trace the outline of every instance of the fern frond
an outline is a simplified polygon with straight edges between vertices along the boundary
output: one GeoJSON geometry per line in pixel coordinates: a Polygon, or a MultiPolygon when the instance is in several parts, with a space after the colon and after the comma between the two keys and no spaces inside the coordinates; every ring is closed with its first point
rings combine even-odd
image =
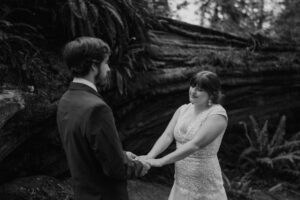
{"type": "Polygon", "coordinates": [[[239,124],[242,125],[245,131],[245,135],[247,139],[250,144],[250,146],[254,147],[254,145],[252,139],[249,134],[246,122],[242,121],[240,121],[239,124]]]}
{"type": "Polygon", "coordinates": [[[267,149],[268,141],[268,120],[266,120],[263,127],[259,133],[258,143],[260,147],[260,151],[263,151],[267,149]]]}
{"type": "Polygon", "coordinates": [[[272,159],[268,157],[263,157],[265,158],[259,158],[258,157],[257,162],[268,167],[269,169],[269,167],[272,168],[274,167],[273,163],[273,159],[272,159]]]}
{"type": "Polygon", "coordinates": [[[240,180],[240,182],[247,182],[249,178],[253,176],[257,171],[257,170],[258,169],[255,168],[251,169],[252,170],[246,172],[240,180]]]}
{"type": "Polygon", "coordinates": [[[256,140],[257,141],[260,136],[258,135],[260,135],[259,131],[259,127],[257,122],[253,116],[251,114],[249,117],[252,123],[253,128],[253,132],[256,140]]]}
{"type": "Polygon", "coordinates": [[[37,32],[37,28],[28,24],[24,23],[14,23],[13,26],[13,28],[17,29],[20,33],[28,32],[33,33],[37,32]]]}
{"type": "Polygon", "coordinates": [[[286,117],[284,114],[281,118],[276,130],[274,134],[270,143],[271,146],[278,145],[278,144],[282,144],[284,139],[285,133],[286,135],[285,129],[286,131],[286,117]]]}
{"type": "Polygon", "coordinates": [[[99,14],[98,9],[96,5],[88,1],[87,3],[88,13],[88,21],[94,26],[97,22],[97,18],[98,20],[99,14]]]}
{"type": "Polygon", "coordinates": [[[231,183],[229,179],[223,171],[222,172],[222,176],[224,184],[224,185],[228,187],[228,189],[231,189],[232,185],[231,187],[231,183]]]}
{"type": "Polygon", "coordinates": [[[258,153],[259,151],[259,150],[251,146],[247,148],[240,154],[239,159],[240,160],[244,159],[245,157],[249,157],[250,155],[254,153],[258,153]]]}
{"type": "Polygon", "coordinates": [[[117,86],[120,94],[123,95],[124,89],[124,81],[122,76],[120,72],[118,71],[116,71],[117,86]]]}
{"type": "Polygon", "coordinates": [[[296,162],[294,161],[296,160],[300,160],[300,155],[296,155],[300,152],[297,151],[295,152],[294,152],[282,155],[277,156],[273,158],[272,159],[273,162],[279,162],[283,161],[283,162],[288,160],[289,161],[292,163],[296,162]]]}
{"type": "Polygon", "coordinates": [[[24,51],[25,49],[26,51],[26,48],[30,48],[34,50],[37,50],[37,47],[29,40],[23,37],[16,35],[10,35],[12,36],[8,36],[6,39],[7,41],[11,43],[12,42],[16,42],[18,43],[25,48],[24,51]]]}
{"type": "Polygon", "coordinates": [[[300,141],[289,141],[287,142],[286,142],[282,145],[280,145],[273,147],[270,148],[270,156],[273,156],[280,153],[285,152],[289,152],[293,150],[297,150],[300,149],[300,141]]]}
{"type": "Polygon", "coordinates": [[[300,131],[296,133],[290,138],[291,142],[293,140],[300,140],[300,131]]]}
{"type": "Polygon", "coordinates": [[[299,170],[289,169],[279,169],[280,171],[280,173],[282,173],[286,175],[287,176],[300,178],[300,171],[299,170]]]}
{"type": "Polygon", "coordinates": [[[1,28],[8,27],[12,25],[12,23],[6,20],[2,20],[4,19],[0,20],[0,26],[1,28]]]}
{"type": "Polygon", "coordinates": [[[123,23],[122,17],[119,13],[119,12],[115,6],[114,6],[110,3],[104,0],[97,0],[99,4],[103,8],[110,13],[110,15],[114,17],[114,18],[124,30],[125,25],[124,27],[124,21],[123,23]]]}
{"type": "Polygon", "coordinates": [[[68,4],[70,9],[75,16],[80,19],[85,19],[83,20],[87,19],[88,11],[87,13],[87,8],[86,4],[84,0],[68,0],[68,4]]]}

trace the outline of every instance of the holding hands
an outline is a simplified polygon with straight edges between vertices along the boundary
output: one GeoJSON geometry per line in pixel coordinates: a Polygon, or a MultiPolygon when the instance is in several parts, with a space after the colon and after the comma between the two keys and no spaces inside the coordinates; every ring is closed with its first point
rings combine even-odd
{"type": "Polygon", "coordinates": [[[152,167],[161,167],[165,164],[163,164],[163,160],[160,158],[161,159],[156,159],[149,157],[151,156],[145,155],[140,156],[136,157],[136,159],[142,162],[146,162],[147,163],[152,167]]]}
{"type": "Polygon", "coordinates": [[[126,154],[127,158],[133,162],[136,162],[141,163],[142,167],[142,169],[136,171],[136,177],[140,177],[146,175],[151,167],[162,167],[164,164],[162,158],[156,159],[155,159],[148,155],[144,155],[138,156],[131,152],[127,151],[126,154]]]}
{"type": "Polygon", "coordinates": [[[141,163],[142,167],[141,171],[140,169],[136,169],[136,177],[140,177],[143,176],[148,173],[148,172],[151,167],[151,165],[149,163],[144,160],[142,160],[138,159],[138,156],[131,152],[127,151],[126,154],[128,159],[134,162],[138,162],[141,163]]]}

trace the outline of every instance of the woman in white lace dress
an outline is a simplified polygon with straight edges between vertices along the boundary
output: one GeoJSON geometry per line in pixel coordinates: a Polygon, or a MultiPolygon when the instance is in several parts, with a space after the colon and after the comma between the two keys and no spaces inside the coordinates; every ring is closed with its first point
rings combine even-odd
{"type": "Polygon", "coordinates": [[[223,185],[222,176],[217,154],[222,140],[223,135],[227,126],[227,115],[225,109],[219,104],[221,84],[218,77],[215,73],[207,71],[203,71],[194,75],[190,83],[189,95],[190,103],[179,107],[164,132],[147,155],[140,157],[144,159],[154,167],[160,167],[167,164],[175,163],[175,178],[174,183],[168,200],[226,200],[227,198],[223,185]],[[161,158],[154,159],[171,144],[175,138],[177,150],[161,158]]]}

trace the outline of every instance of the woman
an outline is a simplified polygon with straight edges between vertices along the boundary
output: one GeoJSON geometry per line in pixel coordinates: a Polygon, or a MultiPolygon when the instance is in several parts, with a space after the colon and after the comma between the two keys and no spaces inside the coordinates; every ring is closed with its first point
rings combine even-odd
{"type": "Polygon", "coordinates": [[[160,167],[166,164],[175,163],[175,180],[168,200],[226,200],[227,198],[223,185],[221,170],[218,160],[217,155],[223,135],[227,126],[227,115],[225,109],[218,103],[221,95],[221,87],[219,79],[215,73],[207,71],[203,71],[194,75],[190,82],[189,97],[190,103],[179,107],[172,118],[164,132],[147,155],[141,157],[141,159],[146,159],[149,164],[154,167],[160,167]],[[154,158],[165,150],[175,138],[177,150],[159,159],[154,158]]]}

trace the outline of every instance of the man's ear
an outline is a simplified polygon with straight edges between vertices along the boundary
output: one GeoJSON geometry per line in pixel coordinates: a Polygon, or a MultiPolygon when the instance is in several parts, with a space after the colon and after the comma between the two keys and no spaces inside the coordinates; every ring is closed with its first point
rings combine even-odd
{"type": "Polygon", "coordinates": [[[92,63],[91,66],[91,71],[94,72],[98,73],[98,69],[99,70],[96,64],[94,63],[92,63]]]}

